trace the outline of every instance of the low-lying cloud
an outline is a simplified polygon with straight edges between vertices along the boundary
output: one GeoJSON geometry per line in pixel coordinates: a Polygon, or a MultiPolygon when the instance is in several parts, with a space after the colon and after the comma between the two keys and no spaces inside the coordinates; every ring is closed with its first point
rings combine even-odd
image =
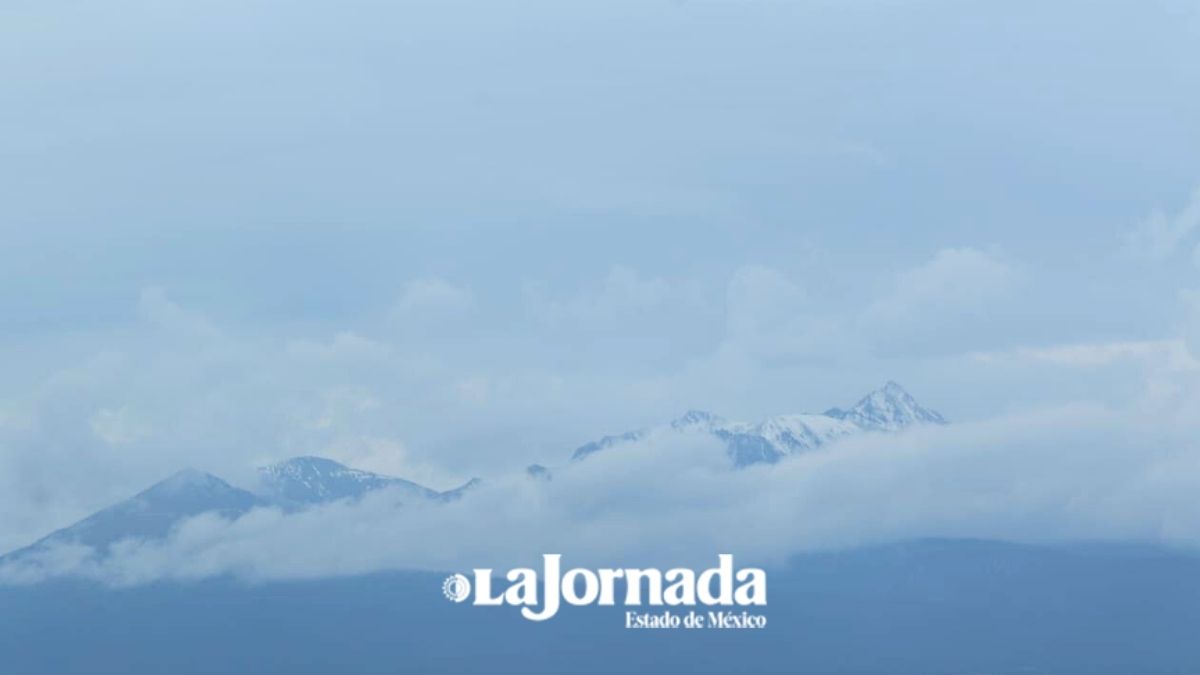
{"type": "Polygon", "coordinates": [[[796,553],[921,537],[966,537],[1041,542],[1088,540],[1152,541],[1188,546],[1200,545],[1200,526],[1193,517],[1200,488],[1200,452],[1188,422],[1171,423],[1097,405],[1081,404],[976,423],[914,429],[902,434],[870,434],[772,464],[731,471],[721,445],[703,436],[651,436],[643,442],[618,446],[555,470],[549,481],[518,474],[488,480],[459,501],[443,505],[401,503],[397,494],[382,490],[354,503],[337,503],[292,514],[260,508],[232,521],[209,513],[187,520],[162,542],[124,541],[102,558],[81,547],[61,547],[0,570],[5,582],[30,582],[61,574],[78,575],[118,585],[230,575],[249,580],[313,578],[403,569],[444,570],[529,563],[545,552],[563,553],[579,564],[703,564],[720,551],[765,564],[778,564],[796,553]]]}

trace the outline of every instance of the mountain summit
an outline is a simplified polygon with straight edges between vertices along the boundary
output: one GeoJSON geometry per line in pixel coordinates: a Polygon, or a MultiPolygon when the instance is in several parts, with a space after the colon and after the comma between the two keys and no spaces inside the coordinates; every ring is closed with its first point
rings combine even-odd
{"type": "Polygon", "coordinates": [[[479,483],[479,479],[472,479],[463,485],[442,493],[407,480],[352,468],[326,458],[304,455],[258,469],[261,492],[276,503],[288,507],[300,507],[347,499],[358,499],[370,492],[386,488],[395,491],[405,500],[421,500],[452,501],[479,483]]]}
{"type": "Polygon", "coordinates": [[[937,412],[923,407],[906,391],[898,384],[890,380],[885,386],[866,395],[848,410],[837,408],[828,409],[824,414],[833,418],[850,421],[865,429],[879,431],[897,431],[916,424],[946,424],[946,420],[937,412]]]}
{"type": "Polygon", "coordinates": [[[91,547],[101,556],[106,554],[113,544],[123,540],[159,540],[168,536],[173,528],[186,519],[206,513],[213,513],[232,520],[257,507],[273,507],[294,511],[341,500],[356,500],[373,491],[386,488],[396,491],[402,503],[422,501],[440,503],[456,500],[479,483],[475,479],[453,490],[439,492],[406,480],[354,469],[322,457],[298,457],[259,469],[260,484],[257,493],[238,488],[213,475],[191,469],[181,471],[155,484],[134,496],[53,533],[25,548],[0,557],[0,562],[17,562],[57,546],[76,545],[91,547]]]}
{"type": "Polygon", "coordinates": [[[213,512],[227,518],[235,518],[255,507],[268,505],[268,501],[252,493],[235,487],[213,475],[187,468],[124,501],[100,511],[72,525],[56,531],[27,547],[4,556],[0,560],[10,561],[60,545],[79,545],[91,547],[104,554],[112,544],[125,539],[158,539],[167,536],[173,526],[185,519],[205,513],[213,512]]]}
{"type": "Polygon", "coordinates": [[[391,477],[351,468],[329,459],[305,455],[258,469],[259,479],[264,493],[275,500],[290,505],[310,505],[345,499],[356,499],[371,491],[383,488],[397,488],[407,496],[428,499],[437,498],[440,493],[407,480],[391,477]]]}
{"type": "MultiPolygon", "coordinates": [[[[457,500],[480,484],[476,478],[453,490],[438,492],[408,480],[355,469],[323,457],[298,457],[260,468],[257,493],[235,487],[216,476],[187,469],[155,484],[137,495],[51,534],[28,547],[0,558],[0,562],[14,562],[60,545],[87,545],[103,556],[113,544],[126,539],[152,540],[165,538],[181,521],[205,513],[215,513],[227,518],[236,518],[256,507],[268,506],[294,512],[332,502],[357,500],[372,492],[387,489],[403,504],[426,502],[441,503],[457,500]]],[[[652,433],[713,436],[723,444],[735,467],[777,462],[785,456],[802,453],[856,434],[896,432],[913,426],[947,423],[939,413],[923,407],[896,382],[889,382],[881,388],[866,395],[849,409],[833,408],[822,414],[794,414],[772,417],[756,424],[728,421],[709,412],[692,410],[663,425],[605,437],[577,448],[571,458],[577,461],[609,448],[642,440],[652,433]]],[[[535,465],[526,470],[529,476],[549,481],[551,470],[535,465]]]]}
{"type": "Polygon", "coordinates": [[[757,424],[727,421],[709,412],[692,410],[664,425],[607,436],[577,448],[572,455],[572,460],[581,460],[596,452],[619,445],[643,440],[652,433],[701,434],[714,436],[724,444],[735,466],[742,467],[759,463],[773,463],[790,454],[796,454],[823,446],[845,437],[868,432],[896,432],[916,425],[946,424],[946,420],[938,413],[922,406],[897,383],[890,381],[882,387],[865,395],[850,409],[832,408],[821,414],[792,414],[776,416],[757,424]]]}

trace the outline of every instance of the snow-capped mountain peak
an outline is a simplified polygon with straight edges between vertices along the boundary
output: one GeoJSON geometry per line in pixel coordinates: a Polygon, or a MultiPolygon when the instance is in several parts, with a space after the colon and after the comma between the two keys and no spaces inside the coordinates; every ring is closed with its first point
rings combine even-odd
{"type": "Polygon", "coordinates": [[[946,420],[938,413],[922,406],[902,387],[893,381],[889,381],[881,388],[866,395],[848,410],[834,408],[824,412],[826,416],[849,421],[867,430],[876,431],[897,431],[916,424],[946,424],[946,420]]]}
{"type": "MultiPolygon", "coordinates": [[[[439,492],[403,479],[355,469],[326,458],[308,456],[291,459],[259,469],[261,491],[257,494],[235,487],[213,475],[188,469],[162,480],[134,496],[48,536],[28,548],[4,556],[2,560],[16,560],[57,544],[86,545],[103,552],[122,539],[162,539],[182,520],[205,513],[215,513],[233,519],[261,505],[296,510],[342,500],[355,500],[384,487],[397,493],[402,504],[428,500],[439,503],[457,500],[480,484],[476,478],[453,490],[439,492]]],[[[947,423],[938,412],[923,407],[896,382],[890,382],[863,397],[849,409],[832,408],[823,414],[794,414],[774,416],[756,424],[727,421],[707,411],[691,410],[663,425],[605,437],[577,448],[571,459],[581,460],[595,452],[647,438],[656,433],[709,435],[721,442],[735,467],[777,462],[784,457],[826,446],[856,434],[900,431],[914,425],[947,423]]],[[[552,472],[535,464],[526,471],[532,477],[549,481],[552,472]]]]}
{"type": "Polygon", "coordinates": [[[709,430],[715,427],[723,424],[724,420],[718,416],[706,411],[692,409],[682,415],[671,421],[670,425],[672,429],[681,430],[687,429],[696,430],[709,430]]]}
{"type": "Polygon", "coordinates": [[[303,456],[259,468],[260,486],[267,495],[286,504],[301,505],[316,504],[345,499],[356,499],[371,491],[382,488],[397,488],[410,496],[427,499],[437,499],[440,493],[407,480],[351,468],[332,460],[320,457],[303,456]]]}
{"type": "Polygon", "coordinates": [[[665,425],[607,436],[578,448],[571,458],[578,461],[594,453],[614,446],[642,440],[654,432],[711,434],[722,442],[736,467],[759,463],[773,463],[786,456],[803,452],[827,445],[846,437],[867,432],[895,432],[918,424],[946,424],[945,419],[938,413],[922,406],[897,383],[890,381],[882,387],[866,395],[849,409],[833,408],[822,414],[791,414],[775,416],[756,424],[729,422],[710,412],[690,410],[665,425]]]}

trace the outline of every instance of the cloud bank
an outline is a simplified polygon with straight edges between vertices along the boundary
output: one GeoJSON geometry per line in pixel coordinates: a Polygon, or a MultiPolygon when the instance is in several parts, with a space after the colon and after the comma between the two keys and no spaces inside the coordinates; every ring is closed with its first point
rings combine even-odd
{"type": "MultiPolygon", "coordinates": [[[[446,505],[405,504],[385,490],[353,503],[337,503],[293,514],[261,508],[233,521],[209,514],[186,521],[164,542],[125,541],[102,560],[82,548],[61,548],[0,570],[0,578],[14,584],[61,574],[78,575],[117,585],[229,575],[248,580],[295,579],[402,569],[442,570],[527,564],[545,552],[563,553],[582,565],[703,563],[721,551],[770,566],[801,552],[920,537],[972,537],[1039,542],[1087,540],[1146,541],[1200,547],[1200,527],[1194,517],[1195,496],[1200,490],[1200,451],[1193,418],[1115,410],[1094,404],[1077,405],[945,427],[916,428],[898,435],[870,434],[772,464],[731,471],[721,446],[701,437],[653,436],[640,443],[618,446],[554,470],[550,481],[516,474],[490,479],[462,499],[446,505]]],[[[1194,396],[1176,402],[1191,407],[1194,396]]]]}

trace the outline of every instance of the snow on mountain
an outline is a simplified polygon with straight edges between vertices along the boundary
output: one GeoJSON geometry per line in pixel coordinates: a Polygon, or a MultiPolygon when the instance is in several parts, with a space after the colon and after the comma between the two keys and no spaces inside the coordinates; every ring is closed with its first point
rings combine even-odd
{"type": "Polygon", "coordinates": [[[357,499],[371,491],[383,488],[396,488],[406,495],[426,499],[435,499],[439,493],[409,481],[351,468],[329,459],[317,457],[299,457],[258,469],[260,485],[264,494],[281,503],[288,505],[311,505],[346,499],[357,499]]]}
{"type": "Polygon", "coordinates": [[[865,396],[849,410],[834,408],[827,411],[823,415],[849,421],[864,429],[876,431],[895,431],[903,429],[914,424],[946,424],[946,420],[937,412],[923,407],[897,383],[889,381],[885,386],[865,396]]]}
{"type": "Polygon", "coordinates": [[[345,499],[358,499],[370,492],[385,488],[396,491],[405,498],[440,501],[452,501],[479,483],[476,478],[459,487],[445,492],[439,492],[407,480],[351,468],[326,458],[308,456],[295,458],[259,469],[259,481],[263,494],[281,505],[292,507],[319,504],[345,499]]]}
{"type": "Polygon", "coordinates": [[[572,460],[581,460],[592,454],[619,445],[639,441],[656,432],[712,435],[722,441],[735,465],[741,467],[758,463],[773,463],[788,455],[795,454],[827,445],[848,436],[869,432],[896,432],[915,425],[928,424],[946,424],[945,419],[937,412],[923,407],[896,382],[889,382],[883,387],[868,394],[847,410],[833,408],[821,414],[792,414],[773,417],[757,424],[727,421],[709,412],[692,410],[664,425],[605,437],[577,448],[572,455],[572,460]]]}
{"type": "MultiPolygon", "coordinates": [[[[184,519],[209,512],[233,519],[258,506],[273,506],[292,511],[341,500],[356,500],[374,491],[388,488],[400,494],[402,503],[419,500],[440,503],[458,500],[480,483],[476,478],[453,490],[439,492],[410,481],[356,469],[319,457],[298,457],[259,469],[259,494],[235,487],[212,475],[192,470],[182,471],[123,502],[100,511],[79,522],[51,534],[30,546],[0,558],[0,562],[9,562],[61,543],[90,546],[102,554],[113,544],[124,539],[161,539],[184,519]]],[[[776,416],[756,424],[727,421],[709,412],[692,410],[662,426],[605,437],[577,448],[571,458],[578,461],[604,449],[641,440],[653,433],[696,434],[712,436],[723,442],[735,467],[777,462],[783,457],[818,448],[855,434],[898,431],[915,425],[947,423],[939,413],[921,406],[896,383],[891,382],[864,397],[849,409],[833,408],[822,414],[797,414],[776,416]]],[[[548,468],[532,464],[526,474],[540,480],[549,480],[552,474],[548,468]]]]}

